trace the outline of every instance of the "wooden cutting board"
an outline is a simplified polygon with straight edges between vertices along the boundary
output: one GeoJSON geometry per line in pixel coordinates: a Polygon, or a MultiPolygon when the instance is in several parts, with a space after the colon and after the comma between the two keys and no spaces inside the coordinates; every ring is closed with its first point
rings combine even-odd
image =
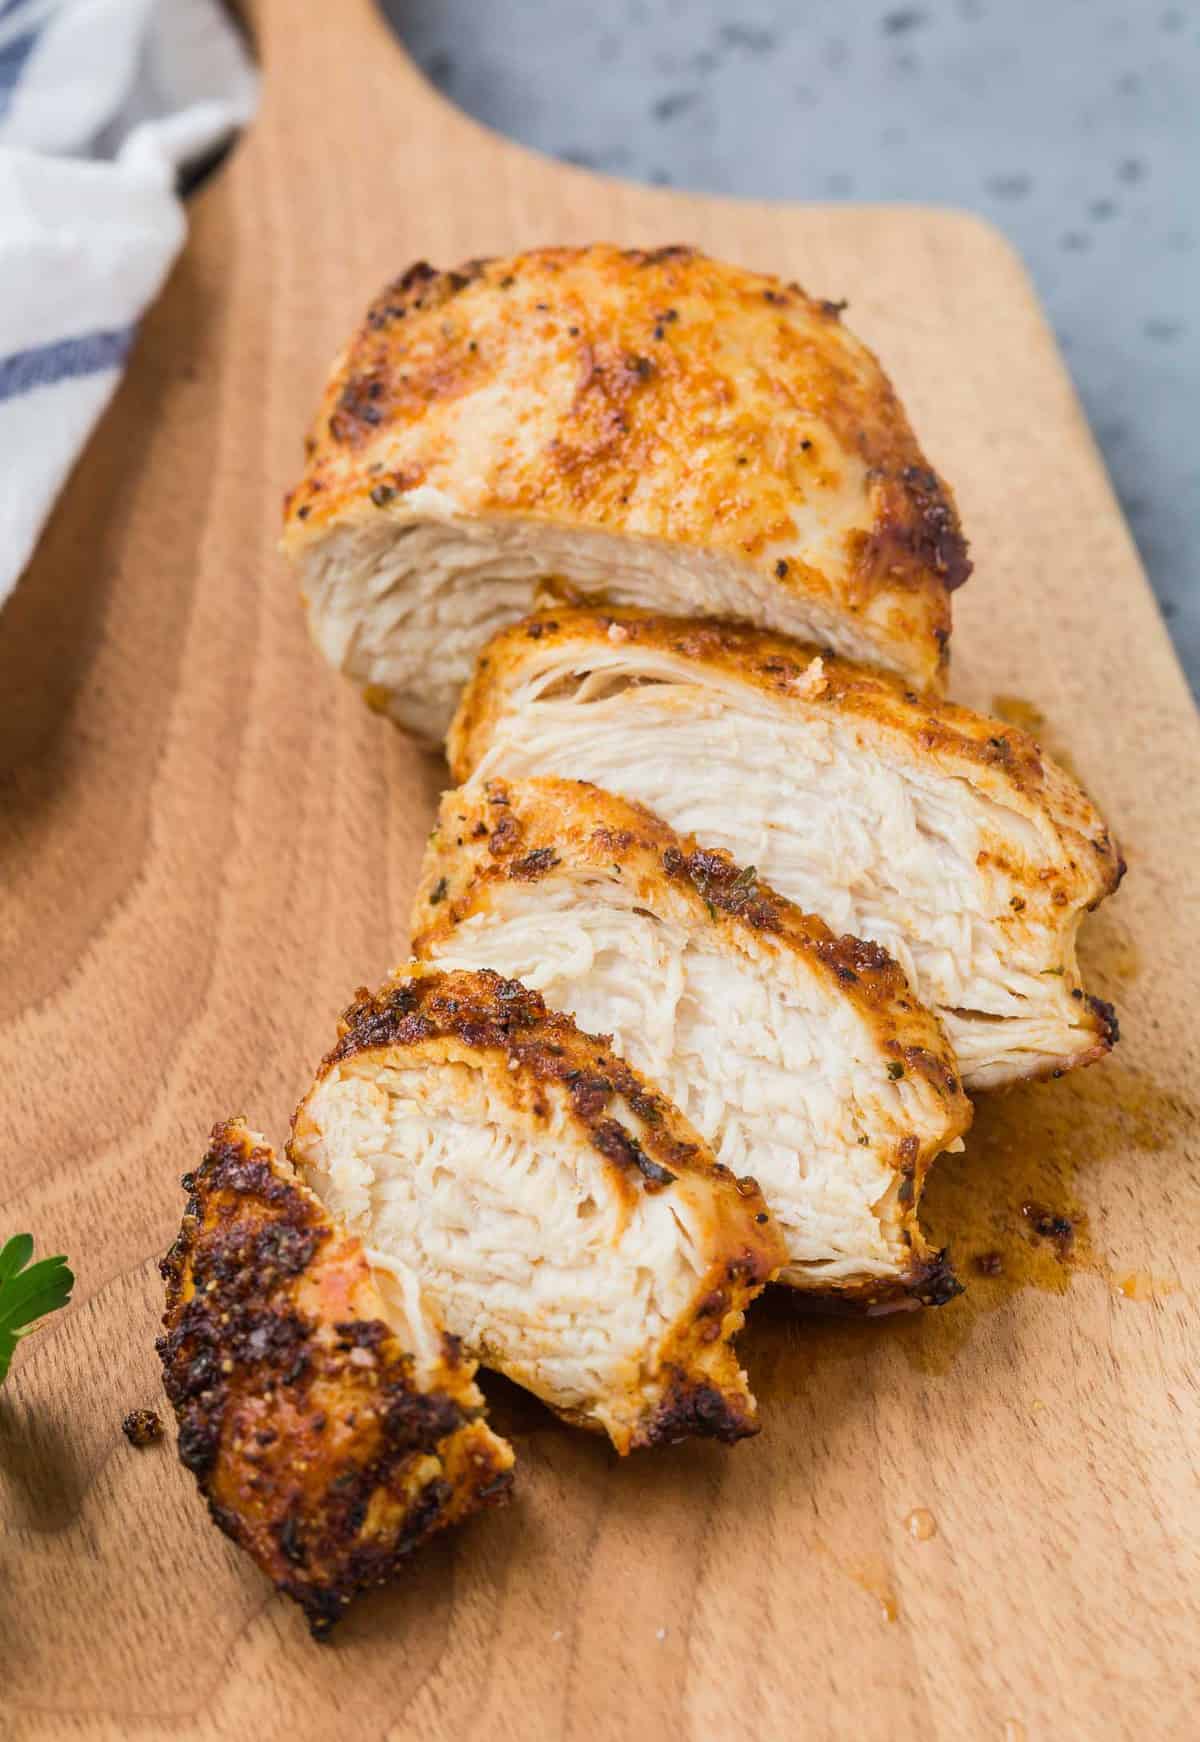
{"type": "Polygon", "coordinates": [[[69,1253],[80,1277],[73,1306],[24,1347],[0,1402],[0,1736],[7,1738],[625,1738],[1193,1738],[1197,1733],[1196,1150],[1200,789],[1197,720],[1101,466],[1021,264],[996,233],[964,214],[913,208],[769,207],[636,189],[537,158],[473,126],[426,87],[365,0],[260,0],[254,11],[266,81],[262,119],[191,208],[192,240],[140,339],[132,368],[0,626],[0,1226],[69,1253]],[[1094,989],[1118,1003],[1127,1038],[1107,1066],[980,1106],[967,1157],[940,1167],[927,1219],[955,1247],[971,1292],[939,1314],[875,1325],[812,1324],[768,1303],[744,1338],[766,1428],[734,1452],[693,1445],[624,1462],[498,1384],[494,1410],[519,1447],[518,1499],[423,1555],[403,1588],[363,1603],[332,1648],[310,1644],[299,1617],[212,1528],[170,1444],[135,1452],[118,1427],[132,1405],[162,1405],[153,1341],[161,1305],[156,1265],[183,1207],[177,1183],[217,1116],[242,1110],[277,1138],[349,992],[401,956],[408,899],[441,773],[317,662],[275,543],[281,502],[326,365],[377,286],[408,263],[600,238],[644,245],[681,240],[850,300],[849,322],[882,353],[931,456],[955,483],[978,569],[956,606],[955,693],[1043,723],[1045,741],[1068,751],[1122,837],[1132,869],[1122,894],[1090,922],[1085,950],[1094,989]],[[1082,1216],[1070,1263],[1033,1239],[1022,1203],[1082,1216]],[[1006,1275],[975,1275],[973,1259],[996,1250],[1006,1275]],[[923,1541],[907,1523],[918,1508],[937,1525],[923,1541]]]}

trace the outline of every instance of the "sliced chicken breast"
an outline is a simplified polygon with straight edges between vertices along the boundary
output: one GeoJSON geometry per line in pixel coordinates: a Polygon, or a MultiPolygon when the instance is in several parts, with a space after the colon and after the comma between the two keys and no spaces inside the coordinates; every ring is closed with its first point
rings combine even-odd
{"type": "Polygon", "coordinates": [[[645,804],[675,828],[754,866],[772,887],[840,932],[875,941],[899,962],[919,997],[939,1014],[954,1046],[967,1092],[1083,1065],[1108,1052],[1118,1033],[1111,1008],[1084,994],[1076,961],[1076,935],[1083,914],[1116,887],[1124,866],[1103,821],[1085,794],[1023,731],[966,710],[922,699],[897,680],[759,630],[637,614],[581,610],[542,615],[498,635],[484,652],[447,744],[455,780],[557,775],[588,780],[645,804]]]}
{"type": "Polygon", "coordinates": [[[373,1275],[359,1240],[340,1227],[262,1138],[234,1120],[216,1128],[201,1166],[183,1180],[189,1197],[179,1237],[161,1266],[168,1297],[159,1347],[167,1393],[179,1420],[179,1458],[194,1474],[216,1522],[304,1612],[315,1636],[327,1635],[357,1592],[395,1577],[408,1554],[437,1530],[508,1494],[514,1454],[487,1426],[473,1367],[431,1313],[412,1274],[396,1264],[383,1276],[373,1275]]]}
{"type": "Polygon", "coordinates": [[[514,981],[489,973],[441,973],[419,969],[350,1007],[339,1040],[295,1116],[291,1153],[324,1197],[367,1242],[375,1261],[413,1270],[447,1325],[473,1355],[535,1393],[568,1420],[607,1432],[619,1452],[699,1433],[730,1441],[756,1430],[754,1402],[730,1345],[748,1304],[784,1261],[783,1244],[756,1184],[724,1169],[674,1107],[609,1048],[514,981]]]}
{"type": "Polygon", "coordinates": [[[927,463],[877,359],[840,324],[840,305],[814,300],[795,285],[708,259],[689,247],[634,250],[550,248],[440,272],[418,264],[379,294],[333,371],[309,439],[307,471],[287,502],[284,549],[297,565],[317,647],[381,709],[426,738],[440,741],[479,647],[496,628],[532,609],[541,593],[690,615],[721,614],[802,636],[897,671],[918,686],[939,686],[950,628],[949,594],[970,572],[951,492],[927,463]]]}
{"type": "Polygon", "coordinates": [[[806,916],[724,855],[677,835],[651,813],[586,784],[548,779],[508,783],[497,779],[445,795],[414,911],[414,951],[440,967],[486,967],[520,979],[587,1028],[611,1033],[616,1049],[666,1090],[730,1169],[758,1178],[788,1246],[782,1281],[816,1294],[851,1299],[872,1308],[948,1300],[957,1290],[944,1255],[929,1248],[918,1225],[917,1206],[929,1162],[964,1131],[971,1116],[951,1050],[935,1018],[917,1003],[898,968],[878,946],[832,935],[822,921],[806,916]]]}

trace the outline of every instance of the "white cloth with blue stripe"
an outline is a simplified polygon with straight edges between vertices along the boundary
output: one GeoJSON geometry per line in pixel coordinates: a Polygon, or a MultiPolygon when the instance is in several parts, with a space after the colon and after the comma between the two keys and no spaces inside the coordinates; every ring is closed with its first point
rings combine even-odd
{"type": "Polygon", "coordinates": [[[0,0],[0,605],[8,596],[29,559],[54,500],[116,384],[139,318],[161,286],[186,234],[186,218],[176,190],[179,175],[211,155],[254,112],[257,78],[239,36],[216,0],[0,0]]]}

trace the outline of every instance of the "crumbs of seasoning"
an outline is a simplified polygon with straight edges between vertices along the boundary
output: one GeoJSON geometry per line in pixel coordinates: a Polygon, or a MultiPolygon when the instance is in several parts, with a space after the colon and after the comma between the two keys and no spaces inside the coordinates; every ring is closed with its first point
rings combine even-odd
{"type": "Polygon", "coordinates": [[[429,896],[429,905],[434,906],[440,904],[445,898],[448,892],[448,882],[446,877],[442,876],[435,885],[429,896]]]}
{"type": "Polygon", "coordinates": [[[504,290],[511,288],[515,281],[514,275],[509,274],[502,277],[499,281],[499,289],[504,290]]]}
{"type": "Polygon", "coordinates": [[[307,519],[310,512],[310,505],[304,504],[299,507],[297,511],[297,517],[302,520],[307,519]]]}
{"type": "Polygon", "coordinates": [[[567,329],[568,336],[573,337],[578,337],[581,329],[576,325],[570,325],[567,329]]]}
{"type": "Polygon", "coordinates": [[[788,573],[788,564],[786,560],[780,558],[775,565],[775,573],[777,578],[784,579],[788,573]]]}
{"type": "Polygon", "coordinates": [[[904,1075],[904,1066],[901,1062],[893,1060],[888,1063],[887,1070],[888,1077],[894,1081],[901,1079],[904,1075]]]}
{"type": "Polygon", "coordinates": [[[293,1565],[304,1565],[307,1558],[300,1537],[296,1519],[290,1515],[284,1519],[278,1533],[280,1548],[286,1559],[293,1565]]]}
{"type": "Polygon", "coordinates": [[[396,495],[395,487],[386,483],[380,483],[373,487],[370,493],[371,500],[378,507],[386,506],[396,495]]]}
{"type": "Polygon", "coordinates": [[[832,318],[839,318],[849,305],[846,299],[833,300],[824,298],[819,305],[822,312],[832,318]]]}
{"type": "Polygon", "coordinates": [[[530,852],[521,859],[510,864],[508,874],[511,879],[523,881],[533,881],[555,867],[560,861],[553,848],[545,847],[530,852]]]}
{"type": "Polygon", "coordinates": [[[646,1190],[652,1192],[674,1183],[678,1176],[646,1154],[636,1138],[615,1119],[608,1118],[598,1122],[592,1129],[591,1140],[594,1147],[609,1160],[624,1166],[635,1166],[643,1177],[646,1190]]]}
{"type": "Polygon", "coordinates": [[[140,1408],[130,1411],[121,1422],[122,1431],[132,1446],[143,1448],[159,1441],[163,1435],[163,1425],[156,1411],[140,1408]]]}
{"type": "Polygon", "coordinates": [[[1074,1225],[1070,1219],[1035,1201],[1028,1201],[1021,1204],[1021,1213],[1037,1236],[1051,1242],[1055,1247],[1059,1258],[1065,1260],[1070,1253],[1074,1244],[1074,1225]]]}
{"type": "Polygon", "coordinates": [[[739,871],[729,888],[729,904],[735,911],[747,901],[753,893],[757,876],[756,867],[748,866],[739,871]]]}
{"type": "Polygon", "coordinates": [[[994,1250],[976,1255],[973,1261],[975,1270],[981,1275],[991,1277],[1001,1277],[1004,1273],[1003,1255],[998,1251],[994,1250]]]}
{"type": "Polygon", "coordinates": [[[807,452],[811,450],[814,444],[810,438],[803,438],[800,442],[801,451],[807,452]]]}
{"type": "Polygon", "coordinates": [[[768,1213],[764,1211],[756,1213],[755,1222],[760,1225],[768,1223],[769,1217],[768,1213]]]}

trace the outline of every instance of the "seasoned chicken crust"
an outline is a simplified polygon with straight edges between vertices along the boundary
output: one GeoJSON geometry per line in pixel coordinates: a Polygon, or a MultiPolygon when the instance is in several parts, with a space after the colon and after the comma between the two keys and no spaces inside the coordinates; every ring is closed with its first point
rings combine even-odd
{"type": "Polygon", "coordinates": [[[949,594],[970,572],[952,494],[924,457],[878,360],[841,324],[841,305],[812,298],[797,285],[709,259],[688,246],[641,249],[551,247],[440,272],[421,262],[384,289],[335,365],[309,437],[307,470],[287,500],[283,549],[298,565],[313,635],[324,655],[393,718],[432,740],[442,736],[477,649],[495,628],[533,608],[547,585],[560,597],[737,618],[807,638],[899,672],[919,687],[940,687],[951,624],[949,594]]]}
{"type": "Polygon", "coordinates": [[[648,811],[584,783],[550,779],[510,782],[494,779],[446,794],[427,852],[413,915],[414,953],[443,968],[487,967],[521,978],[584,1026],[612,1031],[618,1050],[670,1094],[735,1171],[754,1170],[790,1249],[781,1280],[817,1295],[832,1294],[876,1310],[920,1300],[939,1304],[958,1291],[944,1254],[929,1249],[916,1218],[922,1182],[932,1159],[964,1131],[971,1117],[951,1050],[936,1019],[917,1002],[897,965],[876,945],[834,935],[724,855],[677,834],[648,811]]]}
{"type": "Polygon", "coordinates": [[[383,1296],[358,1239],[346,1233],[257,1133],[235,1120],[216,1126],[202,1164],[182,1181],[189,1197],[179,1236],[160,1267],[166,1284],[165,1332],[158,1342],[166,1390],[179,1421],[179,1458],[194,1474],[214,1520],[305,1613],[314,1636],[326,1637],[356,1593],[397,1576],[409,1554],[439,1529],[508,1496],[513,1450],[487,1426],[472,1364],[429,1316],[414,1286],[383,1296]]]}
{"type": "Polygon", "coordinates": [[[697,1433],[731,1441],[756,1430],[755,1404],[730,1346],[747,1306],[784,1261],[783,1243],[754,1180],[733,1178],[671,1104],[611,1050],[516,982],[488,973],[443,973],[417,967],[376,994],[361,993],[294,1120],[291,1156],[369,1242],[377,1262],[394,1258],[413,1271],[447,1325],[478,1358],[534,1392],[566,1419],[606,1432],[620,1453],[697,1433]]]}
{"type": "Polygon", "coordinates": [[[1111,1008],[1084,994],[1074,944],[1081,917],[1116,887],[1125,866],[1104,822],[1084,792],[1021,730],[956,706],[923,698],[896,679],[764,631],[720,622],[685,622],[656,615],[583,609],[542,614],[498,634],[484,651],[448,738],[454,779],[556,775],[586,779],[648,805],[674,827],[753,865],[776,890],[842,931],[877,942],[899,961],[916,992],[945,1022],[968,1092],[1089,1063],[1108,1051],[1118,1033],[1111,1008]]]}

